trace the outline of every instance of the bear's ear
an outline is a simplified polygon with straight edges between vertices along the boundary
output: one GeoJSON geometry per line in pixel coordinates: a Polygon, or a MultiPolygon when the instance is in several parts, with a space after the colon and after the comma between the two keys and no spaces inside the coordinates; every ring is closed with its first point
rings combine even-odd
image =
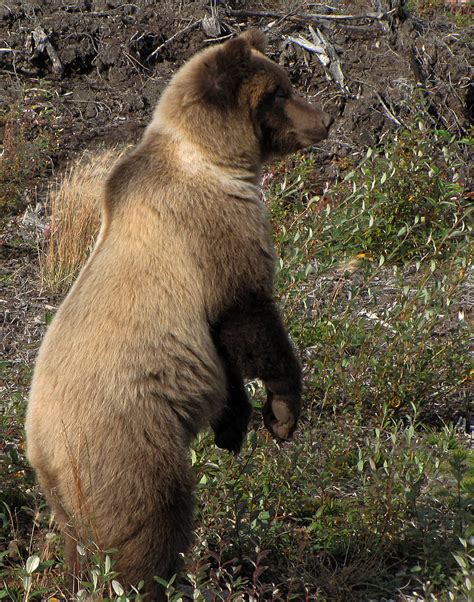
{"type": "Polygon", "coordinates": [[[267,38],[265,34],[261,31],[257,29],[253,28],[242,33],[239,37],[246,40],[251,47],[257,50],[262,53],[265,53],[266,48],[267,44],[267,38]]]}
{"type": "Polygon", "coordinates": [[[249,71],[251,54],[251,48],[247,40],[239,36],[225,43],[214,53],[204,59],[196,76],[196,88],[193,94],[187,94],[187,100],[196,100],[200,98],[216,106],[229,106],[236,102],[239,88],[249,71]]]}

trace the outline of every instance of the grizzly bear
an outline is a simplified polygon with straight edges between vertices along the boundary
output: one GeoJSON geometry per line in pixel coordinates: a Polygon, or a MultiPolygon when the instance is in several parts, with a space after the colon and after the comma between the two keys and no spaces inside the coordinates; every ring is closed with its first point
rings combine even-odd
{"type": "Polygon", "coordinates": [[[188,447],[198,431],[211,424],[218,445],[238,453],[252,412],[242,378],[260,378],[269,394],[263,409],[263,422],[276,439],[285,440],[293,434],[300,410],[302,382],[300,365],[273,298],[275,258],[267,214],[258,192],[262,163],[325,139],[333,118],[295,95],[284,70],[264,55],[265,36],[254,29],[222,44],[203,49],[176,73],[163,93],[141,142],[113,168],[105,186],[102,226],[95,248],[49,327],[38,356],[31,388],[26,425],[28,457],[35,470],[41,487],[65,535],[67,560],[74,575],[78,573],[77,541],[94,541],[102,550],[117,549],[116,566],[121,584],[128,586],[143,580],[150,599],[161,600],[165,595],[153,576],[169,579],[179,568],[179,558],[191,541],[194,481],[188,447]]]}

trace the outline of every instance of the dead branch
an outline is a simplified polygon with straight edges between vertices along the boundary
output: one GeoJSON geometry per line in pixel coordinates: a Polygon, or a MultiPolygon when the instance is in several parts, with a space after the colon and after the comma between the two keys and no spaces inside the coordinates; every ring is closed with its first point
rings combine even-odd
{"type": "Polygon", "coordinates": [[[323,47],[312,42],[308,40],[301,35],[297,36],[287,36],[286,39],[291,42],[301,47],[310,52],[313,52],[319,55],[321,55],[317,57],[320,59],[324,66],[328,65],[330,61],[323,47]]]}
{"type": "Polygon", "coordinates": [[[42,27],[38,26],[34,31],[33,29],[32,35],[35,45],[34,53],[41,53],[46,52],[50,59],[53,65],[53,71],[56,73],[62,73],[63,67],[58,55],[56,51],[49,40],[47,35],[42,27]]]}
{"type": "Polygon", "coordinates": [[[349,91],[345,83],[345,79],[337,52],[335,48],[324,36],[318,27],[316,33],[310,24],[309,29],[313,40],[317,43],[319,42],[325,50],[329,60],[328,70],[333,79],[340,87],[344,92],[348,93],[349,91]]]}
{"type": "Polygon", "coordinates": [[[381,96],[378,92],[379,91],[375,91],[375,94],[386,116],[397,125],[400,127],[403,125],[400,121],[389,108],[381,96]]]}
{"type": "Polygon", "coordinates": [[[201,19],[193,22],[184,28],[180,30],[174,34],[164,42],[156,48],[153,52],[148,55],[147,60],[148,60],[154,56],[164,48],[170,44],[173,40],[187,32],[188,32],[196,27],[201,24],[201,19]]]}
{"type": "Polygon", "coordinates": [[[349,91],[345,83],[345,79],[337,52],[333,45],[327,40],[318,28],[316,32],[309,24],[309,31],[313,40],[312,42],[301,35],[297,36],[287,36],[287,40],[296,44],[311,52],[314,52],[326,71],[326,77],[335,81],[346,94],[349,91]]]}
{"type": "Polygon", "coordinates": [[[306,22],[309,21],[316,21],[329,20],[338,22],[364,20],[382,20],[397,11],[396,9],[392,9],[386,12],[368,13],[353,15],[339,15],[319,13],[296,13],[288,15],[275,11],[264,11],[238,10],[230,9],[226,11],[226,15],[237,17],[274,18],[291,18],[306,22]]]}

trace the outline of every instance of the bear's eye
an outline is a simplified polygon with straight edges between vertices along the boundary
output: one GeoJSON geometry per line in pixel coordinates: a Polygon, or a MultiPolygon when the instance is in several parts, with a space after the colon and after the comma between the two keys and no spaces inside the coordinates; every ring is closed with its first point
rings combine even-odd
{"type": "Polygon", "coordinates": [[[289,98],[289,93],[282,88],[280,87],[278,87],[275,92],[274,95],[275,98],[280,99],[285,99],[289,98]]]}

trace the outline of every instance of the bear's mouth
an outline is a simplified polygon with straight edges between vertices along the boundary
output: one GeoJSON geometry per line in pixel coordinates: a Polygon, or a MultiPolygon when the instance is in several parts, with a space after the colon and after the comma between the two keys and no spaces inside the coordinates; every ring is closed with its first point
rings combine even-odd
{"type": "Polygon", "coordinates": [[[328,127],[323,127],[321,126],[316,129],[306,130],[298,136],[303,148],[311,146],[324,140],[328,138],[330,126],[328,127]]]}

